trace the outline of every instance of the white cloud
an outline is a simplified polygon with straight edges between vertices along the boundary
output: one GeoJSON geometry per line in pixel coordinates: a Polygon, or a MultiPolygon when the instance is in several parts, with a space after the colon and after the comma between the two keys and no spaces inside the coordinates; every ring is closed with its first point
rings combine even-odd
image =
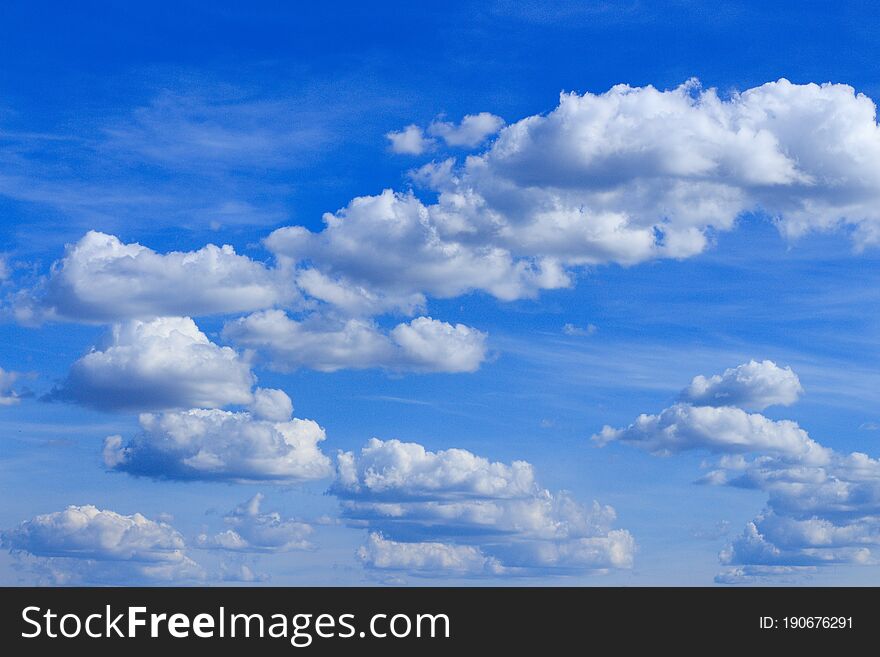
{"type": "Polygon", "coordinates": [[[382,313],[391,310],[396,310],[408,315],[424,309],[426,305],[426,297],[420,292],[414,292],[404,289],[399,295],[388,291],[376,292],[366,287],[329,277],[315,269],[304,269],[297,273],[296,282],[301,291],[313,299],[329,304],[349,316],[358,317],[382,313]]]}
{"type": "Polygon", "coordinates": [[[858,452],[843,454],[823,447],[829,457],[819,462],[797,457],[760,456],[753,459],[736,458],[720,459],[717,470],[709,472],[704,479],[705,483],[731,485],[762,490],[769,493],[768,506],[779,514],[797,517],[852,517],[880,514],[880,461],[858,452]]]}
{"type": "Polygon", "coordinates": [[[85,322],[111,322],[129,319],[151,319],[156,316],[224,314],[256,310],[291,301],[296,297],[293,282],[283,282],[284,273],[237,254],[230,245],[219,247],[210,244],[196,251],[160,254],[137,243],[125,244],[113,235],[90,231],[75,244],[67,246],[65,256],[54,264],[48,278],[38,290],[18,295],[16,312],[20,320],[58,319],[85,322]]]}
{"type": "Polygon", "coordinates": [[[484,555],[479,548],[472,546],[460,546],[438,542],[422,542],[404,543],[385,539],[381,534],[373,532],[369,536],[366,544],[359,548],[357,554],[366,567],[381,570],[395,570],[425,576],[482,576],[503,574],[506,569],[495,559],[484,555]]]}
{"type": "MultiPolygon", "coordinates": [[[[408,193],[358,197],[336,213],[325,215],[326,228],[314,234],[302,227],[279,228],[265,242],[272,252],[303,270],[314,269],[339,288],[353,288],[374,299],[397,300],[423,294],[445,298],[479,290],[505,300],[534,296],[540,290],[568,286],[571,268],[608,263],[633,264],[661,258],[687,258],[705,250],[714,232],[734,229],[737,217],[751,211],[772,216],[783,233],[793,238],[809,231],[849,227],[858,247],[880,243],[880,135],[873,102],[846,85],[795,85],[783,79],[724,98],[692,81],[668,91],[619,85],[602,94],[561,94],[559,106],[548,114],[531,116],[503,128],[486,151],[457,164],[449,160],[424,166],[413,177],[438,198],[429,204],[408,193]]],[[[410,152],[423,150],[421,133],[413,127],[417,145],[410,152]]]]}
{"type": "Polygon", "coordinates": [[[21,398],[19,393],[13,389],[20,377],[19,373],[12,371],[5,370],[0,366],[0,406],[11,406],[19,403],[21,398]]]}
{"type": "Polygon", "coordinates": [[[438,209],[429,209],[411,194],[399,194],[386,189],[381,195],[356,198],[336,214],[324,214],[326,229],[314,234],[300,225],[275,230],[266,240],[267,247],[283,262],[301,266],[304,270],[318,269],[322,281],[332,281],[338,289],[362,290],[358,297],[371,300],[375,309],[388,309],[399,303],[409,307],[424,294],[440,298],[450,298],[476,290],[483,290],[500,299],[509,300],[535,296],[540,289],[566,287],[570,281],[554,259],[518,260],[505,248],[487,243],[477,230],[471,228],[466,220],[452,215],[437,216],[438,209]]]}
{"type": "Polygon", "coordinates": [[[797,457],[818,462],[827,461],[830,451],[817,444],[792,420],[775,421],[758,414],[750,414],[736,407],[693,406],[689,404],[679,403],[665,409],[658,415],[643,414],[627,427],[619,430],[605,425],[600,433],[593,436],[593,440],[601,445],[616,441],[638,446],[654,454],[665,455],[692,449],[704,449],[708,451],[722,453],[766,452],[797,457]]]}
{"type": "Polygon", "coordinates": [[[382,535],[362,550],[362,558],[372,567],[393,569],[409,562],[415,574],[424,575],[429,562],[439,569],[447,561],[451,572],[488,575],[503,572],[515,574],[558,573],[631,566],[635,546],[632,536],[624,530],[611,530],[616,515],[612,508],[595,503],[585,507],[564,492],[554,494],[536,485],[532,465],[519,460],[510,464],[493,462],[458,448],[429,453],[420,444],[373,439],[358,453],[340,453],[337,458],[337,478],[330,491],[340,498],[343,514],[354,526],[365,526],[382,535]]]}
{"type": "Polygon", "coordinates": [[[433,136],[442,138],[448,145],[473,148],[484,142],[488,137],[497,133],[505,123],[503,119],[488,112],[482,112],[472,115],[466,115],[458,125],[443,121],[433,121],[427,131],[433,136]]]}
{"type": "Polygon", "coordinates": [[[351,319],[334,323],[322,318],[314,317],[301,321],[293,320],[280,310],[268,310],[227,323],[223,334],[241,346],[258,350],[265,354],[270,366],[281,371],[292,371],[302,366],[327,372],[347,368],[364,368],[381,367],[393,370],[431,372],[474,372],[486,358],[486,334],[462,324],[453,325],[426,317],[419,317],[408,323],[400,323],[386,335],[372,320],[351,319]]]}
{"type": "Polygon", "coordinates": [[[754,521],[748,523],[743,533],[721,552],[721,561],[725,564],[769,565],[798,565],[802,566],[841,563],[863,564],[876,562],[869,548],[880,546],[880,517],[863,518],[843,524],[836,524],[827,519],[816,517],[801,519],[766,511],[754,521]]]}
{"type": "Polygon", "coordinates": [[[158,414],[142,414],[139,421],[143,430],[125,444],[121,436],[110,436],[105,440],[103,456],[107,468],[155,478],[236,481],[268,481],[282,483],[293,483],[324,478],[332,472],[329,458],[321,452],[319,444],[325,439],[325,431],[314,421],[294,418],[281,423],[256,418],[247,412],[233,412],[214,409],[192,409],[187,411],[158,414]]]}
{"type": "Polygon", "coordinates": [[[283,390],[275,389],[257,388],[254,392],[254,401],[250,404],[249,409],[255,418],[276,422],[284,422],[292,418],[293,408],[292,400],[283,390]]]}
{"type": "Polygon", "coordinates": [[[427,451],[422,445],[394,440],[382,441],[373,437],[357,456],[354,452],[340,453],[338,457],[338,474],[333,490],[337,495],[373,499],[433,499],[456,498],[462,495],[479,498],[515,498],[534,494],[536,487],[532,465],[524,461],[516,461],[509,465],[479,457],[466,450],[453,448],[436,452],[427,451]]]}
{"type": "Polygon", "coordinates": [[[719,406],[735,406],[751,410],[761,410],[772,405],[792,405],[804,391],[797,376],[790,367],[780,368],[774,362],[767,360],[759,362],[753,360],[734,368],[726,369],[723,374],[707,377],[700,375],[694,378],[691,384],[682,394],[682,400],[698,405],[719,406]]]}
{"type": "MultiPolygon", "coordinates": [[[[715,467],[700,478],[700,483],[755,489],[768,493],[766,509],[720,553],[720,561],[728,568],[715,579],[721,583],[757,582],[775,576],[796,576],[816,567],[843,563],[863,565],[877,563],[880,552],[880,461],[858,452],[843,454],[817,443],[792,420],[773,421],[757,413],[751,414],[732,406],[695,406],[679,403],[657,415],[642,415],[631,426],[617,431],[606,426],[594,439],[601,444],[616,440],[639,446],[656,454],[666,454],[691,449],[722,453],[715,467]]],[[[738,402],[754,406],[794,401],[801,389],[795,374],[769,363],[752,362],[711,378],[697,377],[684,396],[710,404],[738,402]]]]}
{"type": "Polygon", "coordinates": [[[229,347],[221,347],[209,341],[190,318],[164,317],[145,322],[136,320],[113,326],[105,345],[88,353],[73,364],[64,383],[51,394],[50,398],[72,401],[103,410],[151,410],[171,408],[218,407],[230,404],[247,404],[253,401],[251,390],[255,380],[248,363],[229,347]]]}
{"type": "Polygon", "coordinates": [[[119,580],[128,583],[134,580],[169,581],[203,577],[201,570],[185,553],[186,545],[181,534],[165,523],[152,521],[137,513],[128,516],[86,505],[68,507],[63,511],[39,515],[2,534],[3,547],[15,553],[23,553],[38,558],[37,563],[53,572],[56,580],[91,581],[119,580]]]}
{"type": "Polygon", "coordinates": [[[422,129],[414,123],[399,131],[392,131],[385,134],[389,141],[392,152],[400,154],[420,155],[427,151],[432,149],[435,144],[435,140],[426,137],[422,129]]]}
{"type": "Polygon", "coordinates": [[[454,325],[427,317],[418,317],[407,323],[398,324],[389,334],[400,350],[400,358],[406,367],[419,371],[452,372],[472,372],[477,370],[486,357],[486,334],[475,329],[459,323],[454,325]]]}
{"type": "Polygon", "coordinates": [[[260,492],[248,501],[238,506],[223,518],[229,528],[212,536],[203,534],[198,537],[199,547],[216,548],[231,551],[256,552],[284,552],[294,550],[310,549],[312,546],[307,539],[313,532],[313,528],[307,523],[282,518],[278,512],[261,513],[260,509],[264,496],[260,492]]]}

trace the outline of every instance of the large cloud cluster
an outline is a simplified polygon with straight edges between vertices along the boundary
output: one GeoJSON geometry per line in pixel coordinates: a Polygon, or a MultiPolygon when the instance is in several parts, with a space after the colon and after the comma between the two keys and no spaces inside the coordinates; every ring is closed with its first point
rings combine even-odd
{"type": "Polygon", "coordinates": [[[448,568],[451,574],[478,576],[501,574],[569,573],[631,566],[635,543],[628,531],[610,529],[616,515],[612,508],[595,503],[584,507],[565,493],[553,493],[537,485],[531,464],[519,460],[510,464],[492,462],[460,448],[430,452],[419,444],[373,439],[358,453],[350,452],[338,454],[337,478],[331,490],[340,499],[344,516],[354,525],[371,528],[371,538],[358,554],[366,564],[377,569],[407,571],[421,575],[436,569],[448,568]]]}
{"type": "Polygon", "coordinates": [[[768,493],[767,507],[720,554],[721,562],[729,567],[716,578],[721,584],[760,580],[779,575],[792,576],[818,566],[838,563],[873,564],[880,555],[880,461],[858,452],[843,454],[817,443],[793,421],[778,421],[731,406],[714,406],[722,400],[756,406],[791,403],[801,389],[794,374],[769,362],[759,364],[754,361],[712,377],[697,377],[681,397],[714,405],[704,407],[681,402],[655,415],[641,415],[633,424],[620,430],[606,427],[593,438],[600,444],[617,441],[641,447],[659,455],[699,449],[721,455],[715,467],[701,477],[701,483],[756,489],[768,493]]]}
{"type": "Polygon", "coordinates": [[[426,204],[413,195],[390,192],[357,198],[339,212],[325,215],[325,229],[315,233],[301,227],[280,228],[265,243],[279,258],[334,282],[337,287],[364,290],[377,308],[393,306],[420,294],[446,298],[479,289],[503,300],[532,296],[539,290],[568,286],[567,268],[600,263],[632,264],[659,258],[685,258],[704,251],[714,231],[732,229],[738,216],[753,211],[772,215],[786,236],[850,225],[858,247],[880,242],[880,135],[873,101],[843,84],[797,85],[782,79],[724,98],[692,81],[668,91],[619,85],[602,94],[561,94],[559,106],[548,114],[531,116],[505,127],[485,152],[467,157],[462,164],[448,161],[427,165],[414,178],[439,197],[426,204]]]}
{"type": "MultiPolygon", "coordinates": [[[[561,94],[558,107],[546,114],[527,117],[503,128],[501,119],[485,112],[466,116],[459,124],[436,120],[425,131],[415,125],[389,135],[395,150],[419,155],[443,139],[450,146],[474,147],[501,129],[487,148],[460,161],[433,162],[412,173],[434,201],[390,190],[352,199],[343,209],[324,215],[325,229],[314,232],[302,226],[279,227],[264,240],[275,261],[269,266],[235,253],[231,248],[210,245],[196,251],[160,254],[138,244],[125,244],[114,236],[91,232],[67,250],[39,291],[19,295],[18,312],[22,320],[50,317],[95,322],[267,311],[276,308],[306,313],[303,320],[262,312],[229,329],[240,334],[244,325],[273,323],[285,329],[286,348],[256,336],[262,350],[282,368],[316,366],[320,368],[373,367],[435,371],[437,358],[421,357],[451,347],[459,363],[441,371],[472,371],[479,363],[474,354],[479,331],[465,327],[471,339],[451,341],[447,330],[422,331],[424,348],[412,355],[393,336],[381,333],[369,318],[391,311],[412,315],[424,308],[429,297],[450,298],[479,290],[504,301],[536,296],[540,291],[570,286],[577,267],[607,263],[630,265],[660,258],[686,258],[702,252],[717,231],[732,230],[738,217],[754,211],[773,217],[783,234],[794,237],[810,231],[847,227],[859,248],[880,242],[880,135],[873,101],[843,84],[794,84],[782,79],[723,98],[693,80],[671,90],[619,85],[602,94],[561,94]]],[[[705,383],[704,395],[737,395],[735,378],[705,383]]]]}

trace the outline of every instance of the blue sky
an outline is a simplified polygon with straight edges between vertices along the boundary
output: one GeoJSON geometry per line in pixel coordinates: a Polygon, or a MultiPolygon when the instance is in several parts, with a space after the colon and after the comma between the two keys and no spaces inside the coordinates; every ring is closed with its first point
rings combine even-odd
{"type": "Polygon", "coordinates": [[[762,583],[877,584],[880,526],[878,293],[880,141],[871,99],[878,99],[876,22],[867,3],[812,7],[799,3],[553,3],[323,3],[311,8],[280,3],[157,3],[135,8],[92,2],[69,8],[30,2],[0,8],[0,121],[0,441],[1,583],[169,583],[567,585],[762,583]],[[666,433],[636,425],[636,417],[678,412],[666,433]],[[711,402],[684,391],[699,375],[710,377],[711,402]],[[591,438],[606,426],[622,430],[603,446],[591,438]],[[694,483],[711,471],[717,486],[694,483]]]}

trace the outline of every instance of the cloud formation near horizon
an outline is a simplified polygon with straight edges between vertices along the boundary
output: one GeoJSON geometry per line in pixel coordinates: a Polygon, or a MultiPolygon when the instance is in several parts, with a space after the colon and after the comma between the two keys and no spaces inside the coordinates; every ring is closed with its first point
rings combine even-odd
{"type": "Polygon", "coordinates": [[[537,485],[531,464],[520,460],[509,464],[491,461],[456,447],[431,453],[418,444],[395,440],[383,441],[373,438],[358,452],[341,452],[337,458],[337,477],[330,491],[340,499],[343,515],[351,524],[372,530],[367,542],[357,554],[368,567],[423,576],[451,575],[480,577],[493,575],[566,574],[631,566],[636,544],[629,531],[611,528],[616,515],[612,508],[594,503],[590,506],[581,505],[565,492],[553,493],[537,485]]]}
{"type": "Polygon", "coordinates": [[[137,513],[127,516],[90,505],[79,506],[71,505],[62,511],[39,515],[1,533],[3,547],[16,554],[33,557],[29,564],[55,584],[134,583],[174,582],[204,579],[202,568],[186,555],[186,545],[182,535],[166,523],[152,521],[137,513]]]}
{"type": "MultiPolygon", "coordinates": [[[[617,441],[637,446],[662,456],[690,449],[721,455],[714,467],[700,478],[700,483],[755,489],[768,493],[767,507],[720,554],[721,563],[729,567],[715,578],[720,584],[759,581],[779,575],[792,576],[820,566],[839,564],[873,564],[880,553],[880,461],[860,452],[844,454],[819,444],[792,420],[775,421],[757,413],[751,414],[734,406],[701,406],[680,402],[656,415],[642,415],[625,429],[605,428],[592,439],[601,445],[617,441]]],[[[740,400],[751,406],[771,401],[789,404],[801,390],[794,373],[767,360],[760,364],[753,361],[712,377],[699,377],[682,393],[713,404],[719,402],[712,390],[730,390],[729,401],[740,400]]]]}

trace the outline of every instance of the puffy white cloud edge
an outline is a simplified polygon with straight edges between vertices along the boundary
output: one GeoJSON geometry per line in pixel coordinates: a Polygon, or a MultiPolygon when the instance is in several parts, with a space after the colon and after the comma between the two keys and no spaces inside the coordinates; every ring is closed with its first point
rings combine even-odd
{"type": "Polygon", "coordinates": [[[431,452],[418,443],[373,439],[358,452],[341,452],[337,458],[337,477],[330,491],[340,498],[343,515],[351,524],[372,530],[367,543],[358,553],[365,565],[376,570],[405,571],[418,576],[432,576],[440,573],[461,576],[572,574],[632,566],[636,543],[629,531],[610,528],[616,517],[613,508],[595,503],[589,506],[582,505],[565,492],[553,493],[537,485],[531,464],[520,460],[509,464],[491,461],[459,448],[431,452]]]}
{"type": "Polygon", "coordinates": [[[40,572],[47,575],[52,583],[66,584],[85,583],[101,583],[172,582],[204,579],[205,573],[186,553],[186,546],[183,536],[168,524],[151,520],[138,513],[126,515],[88,505],[78,506],[72,505],[61,511],[40,515],[21,523],[17,528],[1,532],[3,547],[16,554],[31,558],[30,564],[40,572]]]}
{"type": "Polygon", "coordinates": [[[280,310],[267,310],[227,323],[223,334],[238,345],[265,353],[269,367],[283,371],[292,371],[303,367],[330,372],[345,368],[382,368],[399,371],[460,373],[476,371],[487,358],[487,334],[463,324],[454,325],[427,317],[418,317],[407,323],[400,323],[385,334],[373,321],[354,319],[335,324],[293,320],[280,310]]]}
{"type": "Polygon", "coordinates": [[[312,420],[292,418],[292,402],[282,391],[258,389],[252,411],[235,412],[216,409],[193,409],[155,414],[146,413],[139,416],[142,431],[127,441],[118,435],[106,437],[102,457],[107,468],[136,475],[164,479],[291,483],[297,483],[325,478],[332,473],[331,460],[320,450],[320,443],[326,439],[325,430],[312,420]]]}
{"type": "Polygon", "coordinates": [[[252,388],[256,380],[247,361],[229,347],[222,347],[211,342],[190,317],[162,317],[147,321],[136,320],[113,325],[103,345],[90,351],[72,365],[65,381],[50,394],[48,398],[75,402],[98,409],[124,411],[200,407],[214,408],[232,404],[247,404],[253,401],[252,388]]]}
{"type": "Polygon", "coordinates": [[[727,485],[764,491],[768,494],[767,507],[720,553],[720,560],[727,568],[715,579],[720,583],[754,583],[776,576],[794,577],[824,566],[843,564],[863,565],[877,563],[880,552],[880,461],[860,452],[845,454],[817,443],[795,421],[775,420],[726,404],[739,403],[753,407],[792,403],[802,391],[796,374],[769,361],[751,362],[710,377],[698,376],[681,395],[691,403],[680,402],[656,415],[641,415],[629,426],[618,430],[607,426],[592,438],[601,445],[616,441],[637,446],[661,456],[688,450],[702,450],[721,455],[713,468],[700,477],[700,484],[727,485]]]}

